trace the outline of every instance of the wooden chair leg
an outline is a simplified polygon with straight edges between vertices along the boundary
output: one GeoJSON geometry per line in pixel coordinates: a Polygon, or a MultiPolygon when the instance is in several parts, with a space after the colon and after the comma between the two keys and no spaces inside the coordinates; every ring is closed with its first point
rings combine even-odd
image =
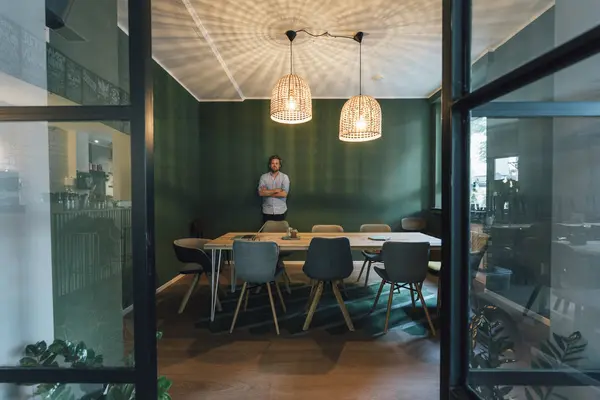
{"type": "Polygon", "coordinates": [[[266,283],[266,285],[269,297],[270,302],[275,326],[277,335],[281,334],[280,333],[279,328],[276,311],[275,308],[274,301],[271,288],[270,283],[266,283]]]}
{"type": "Polygon", "coordinates": [[[336,282],[332,282],[332,288],[337,301],[341,310],[347,326],[350,331],[354,331],[355,330],[351,319],[346,306],[340,292],[336,282]]]}
{"type": "Polygon", "coordinates": [[[316,290],[310,308],[304,324],[303,329],[304,331],[308,330],[309,327],[321,296],[323,291],[324,282],[320,281],[322,282],[318,282],[316,290]]]}
{"type": "Polygon", "coordinates": [[[370,272],[371,270],[372,262],[369,260],[367,267],[365,282],[364,287],[367,287],[368,285],[370,272]]]}
{"type": "MultiPolygon", "coordinates": [[[[379,300],[381,294],[383,289],[386,282],[382,280],[382,281],[379,288],[373,305],[369,312],[369,314],[373,312],[375,310],[379,300]]],[[[393,287],[391,287],[391,290],[393,290],[393,287]]]]}
{"type": "Polygon", "coordinates": [[[283,275],[282,273],[286,287],[286,289],[287,293],[291,295],[291,290],[290,286],[291,280],[286,270],[284,268],[283,275]]]}
{"type": "Polygon", "coordinates": [[[181,314],[184,310],[189,300],[197,285],[199,281],[200,277],[201,274],[195,274],[195,275],[192,282],[181,303],[177,314],[181,314]]]}
{"type": "Polygon", "coordinates": [[[247,282],[244,282],[243,286],[242,287],[238,301],[230,329],[230,335],[233,331],[238,315],[244,295],[247,289],[247,282]]]}
{"type": "Polygon", "coordinates": [[[365,259],[362,266],[358,277],[356,281],[357,282],[359,282],[364,270],[366,265],[368,261],[368,260],[366,257],[365,259]]]}
{"type": "Polygon", "coordinates": [[[393,287],[393,283],[391,283],[392,287],[390,289],[388,300],[386,317],[385,322],[384,333],[387,333],[388,331],[389,320],[391,309],[393,298],[393,291],[394,293],[393,287]]]}
{"type": "Polygon", "coordinates": [[[427,306],[423,297],[422,292],[420,287],[419,286],[417,292],[421,302],[432,333],[432,337],[436,335],[435,329],[432,323],[431,318],[429,314],[427,306]]]}
{"type": "Polygon", "coordinates": [[[417,284],[413,285],[411,282],[409,285],[409,289],[411,297],[412,307],[413,305],[413,310],[416,309],[415,296],[415,291],[419,290],[417,284]]]}
{"type": "Polygon", "coordinates": [[[278,296],[284,313],[288,312],[287,311],[284,301],[279,285],[277,281],[275,281],[275,285],[278,296]]]}
{"type": "Polygon", "coordinates": [[[305,312],[309,312],[308,311],[311,305],[314,298],[314,295],[318,286],[318,282],[314,281],[316,280],[311,279],[311,289],[308,300],[305,306],[305,312]]]}

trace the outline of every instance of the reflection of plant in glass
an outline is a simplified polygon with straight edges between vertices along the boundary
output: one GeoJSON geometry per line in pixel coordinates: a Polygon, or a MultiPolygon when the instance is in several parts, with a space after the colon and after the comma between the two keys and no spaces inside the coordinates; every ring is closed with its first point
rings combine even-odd
{"type": "MultiPolygon", "coordinates": [[[[587,346],[587,341],[582,337],[581,333],[577,331],[566,337],[553,333],[553,340],[548,339],[540,346],[541,354],[532,360],[532,368],[537,369],[555,369],[567,367],[574,368],[577,362],[586,358],[582,354],[585,350],[587,346]]],[[[535,386],[526,388],[526,396],[527,400],[532,400],[536,399],[543,400],[555,399],[562,400],[569,400],[566,396],[554,392],[555,387],[545,387],[535,386]]]]}
{"type": "MultiPolygon", "coordinates": [[[[505,364],[515,362],[514,358],[514,344],[509,337],[503,334],[504,328],[501,321],[496,320],[492,320],[491,316],[497,311],[497,307],[493,306],[485,306],[476,311],[471,321],[470,328],[471,339],[470,368],[475,369],[479,368],[486,369],[498,368],[505,364]]],[[[495,386],[491,387],[483,386],[478,386],[473,388],[484,400],[507,400],[509,395],[514,388],[511,386],[495,386]]]]}
{"type": "MultiPolygon", "coordinates": [[[[25,347],[25,355],[20,361],[21,367],[60,367],[59,360],[73,368],[99,368],[103,366],[103,356],[95,353],[93,349],[87,348],[84,342],[77,343],[56,339],[49,347],[44,340],[25,347]]],[[[135,384],[113,384],[109,383],[103,385],[103,389],[94,393],[84,396],[81,400],[135,400],[135,384]]],[[[49,384],[38,384],[33,395],[45,400],[76,400],[69,385],[65,383],[51,383],[49,384]]],[[[157,381],[158,391],[158,400],[171,400],[168,391],[173,383],[164,376],[160,376],[157,381]]],[[[127,366],[134,366],[133,354],[129,354],[126,358],[125,362],[127,366]]],[[[157,332],[157,339],[162,338],[162,332],[157,332]]]]}

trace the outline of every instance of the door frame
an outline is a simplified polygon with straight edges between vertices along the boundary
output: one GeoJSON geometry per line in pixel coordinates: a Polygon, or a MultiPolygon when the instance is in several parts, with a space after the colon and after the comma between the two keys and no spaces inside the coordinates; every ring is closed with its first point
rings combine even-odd
{"type": "Polygon", "coordinates": [[[92,369],[54,368],[0,366],[0,383],[130,383],[135,384],[137,399],[157,399],[157,384],[148,384],[157,381],[157,368],[155,290],[156,279],[155,264],[154,191],[154,156],[153,102],[151,9],[151,0],[128,0],[129,36],[129,48],[130,104],[113,106],[0,106],[0,122],[25,122],[42,121],[46,122],[65,121],[131,121],[132,235],[134,330],[134,367],[107,367],[92,369]]]}
{"type": "Polygon", "coordinates": [[[442,263],[446,267],[441,270],[442,284],[440,393],[441,399],[462,398],[478,398],[469,385],[494,386],[498,385],[527,386],[544,386],[551,382],[551,386],[587,386],[600,380],[600,371],[481,369],[469,370],[469,298],[470,280],[468,267],[469,237],[469,188],[470,156],[469,152],[470,120],[472,116],[485,116],[491,118],[600,117],[600,102],[557,103],[539,102],[498,102],[492,101],[538,80],[600,53],[600,29],[599,25],[475,90],[471,91],[471,40],[472,0],[443,0],[443,73],[441,97],[442,103],[442,209],[443,239],[442,263]]]}

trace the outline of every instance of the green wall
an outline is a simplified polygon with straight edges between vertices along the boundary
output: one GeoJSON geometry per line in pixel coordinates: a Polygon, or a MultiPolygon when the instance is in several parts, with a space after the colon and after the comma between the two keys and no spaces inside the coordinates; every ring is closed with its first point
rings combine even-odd
{"type": "Polygon", "coordinates": [[[313,224],[340,224],[348,231],[357,231],[362,223],[386,223],[398,230],[401,218],[428,209],[431,185],[431,160],[430,107],[427,99],[401,100],[380,100],[383,114],[383,138],[375,141],[362,143],[345,143],[338,140],[339,113],[345,100],[313,100],[313,121],[298,126],[277,124],[269,119],[269,100],[247,100],[243,102],[200,103],[200,171],[202,191],[202,214],[205,236],[215,237],[228,231],[257,230],[261,225],[261,201],[257,194],[258,178],[265,172],[268,156],[277,154],[283,158],[283,171],[290,176],[291,188],[288,203],[288,222],[301,231],[309,231],[313,224]]]}
{"type": "Polygon", "coordinates": [[[179,265],[174,255],[172,245],[173,240],[189,236],[189,223],[198,216],[200,199],[200,180],[201,160],[199,155],[200,143],[198,108],[198,101],[192,96],[162,68],[158,64],[154,64],[154,85],[155,177],[155,225],[157,285],[161,285],[173,278],[178,272],[179,265]]]}

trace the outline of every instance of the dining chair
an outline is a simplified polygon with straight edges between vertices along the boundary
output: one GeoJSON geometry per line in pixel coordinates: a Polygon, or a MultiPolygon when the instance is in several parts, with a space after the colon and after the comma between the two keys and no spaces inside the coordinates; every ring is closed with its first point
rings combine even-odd
{"type": "MultiPolygon", "coordinates": [[[[204,245],[211,239],[193,238],[176,239],[173,243],[174,252],[179,262],[185,264],[183,268],[179,270],[179,274],[186,275],[194,275],[193,281],[185,294],[178,311],[179,315],[183,312],[190,298],[200,281],[201,275],[205,273],[208,279],[212,279],[211,273],[212,268],[211,259],[204,251],[204,245]]],[[[218,311],[222,311],[222,309],[217,292],[217,307],[218,311]]],[[[217,287],[218,289],[218,280],[217,287]]]]}
{"type": "Polygon", "coordinates": [[[271,283],[274,283],[283,311],[286,312],[286,309],[282,294],[277,282],[277,278],[283,274],[284,269],[281,261],[279,257],[279,247],[275,242],[267,241],[255,241],[235,240],[233,244],[233,256],[238,278],[244,281],[239,297],[229,333],[233,332],[242,302],[245,298],[244,310],[246,311],[250,290],[254,287],[266,286],[270,302],[272,313],[277,335],[281,334],[280,333],[274,301],[271,287],[271,283]]]}
{"type": "Polygon", "coordinates": [[[422,218],[416,217],[406,217],[401,220],[401,226],[404,231],[413,231],[418,232],[423,231],[426,227],[426,220],[422,218]]]}
{"type": "MultiPolygon", "coordinates": [[[[489,237],[490,236],[482,232],[472,231],[470,233],[470,247],[469,262],[472,278],[474,278],[480,265],[483,265],[484,269],[487,264],[485,257],[487,250],[489,237]]],[[[442,261],[428,261],[428,273],[438,279],[437,298],[437,311],[439,315],[441,308],[441,303],[442,299],[441,294],[441,277],[442,261]]]]}
{"type": "MultiPolygon", "coordinates": [[[[287,220],[279,221],[272,221],[270,220],[265,222],[262,228],[262,232],[269,233],[282,233],[286,234],[290,225],[287,220]]],[[[291,280],[286,270],[284,268],[283,273],[284,282],[285,284],[287,293],[291,295],[291,290],[290,286],[291,284],[291,280]]],[[[290,256],[294,252],[286,251],[280,251],[279,258],[282,259],[290,256]]],[[[261,287],[259,286],[256,291],[256,294],[260,292],[261,287]]]]}
{"type": "MultiPolygon", "coordinates": [[[[363,264],[356,282],[359,282],[365,268],[367,267],[365,282],[364,286],[366,287],[368,284],[371,267],[373,263],[378,263],[383,262],[381,255],[381,250],[375,251],[362,251],[361,253],[365,258],[363,264]]],[[[386,224],[363,224],[360,228],[360,232],[369,233],[387,233],[391,232],[391,227],[386,224]]]]}
{"type": "Polygon", "coordinates": [[[308,300],[309,310],[303,328],[304,331],[308,330],[322,294],[325,284],[331,284],[332,290],[340,308],[347,326],[350,331],[354,331],[354,327],[351,319],[340,292],[338,286],[343,280],[351,275],[353,271],[353,262],[349,238],[344,237],[332,238],[323,238],[315,237],[311,241],[309,246],[305,263],[303,267],[303,272],[314,281],[308,300]]]}
{"type": "Polygon", "coordinates": [[[344,230],[342,226],[338,225],[313,225],[312,229],[312,233],[331,233],[344,232],[344,230]]]}
{"type": "Polygon", "coordinates": [[[273,221],[269,220],[264,223],[262,230],[262,232],[269,233],[277,233],[279,232],[286,233],[290,225],[289,224],[286,220],[280,221],[273,221]]]}
{"type": "Polygon", "coordinates": [[[435,329],[432,323],[422,292],[422,286],[427,274],[427,267],[429,259],[430,247],[429,242],[393,242],[389,241],[384,243],[382,250],[382,254],[384,263],[384,268],[374,267],[375,272],[382,278],[371,312],[374,311],[377,305],[385,284],[390,284],[384,333],[388,332],[389,319],[393,300],[393,293],[395,288],[404,288],[410,291],[413,308],[416,308],[414,294],[416,293],[421,302],[433,336],[435,336],[435,329]]]}

